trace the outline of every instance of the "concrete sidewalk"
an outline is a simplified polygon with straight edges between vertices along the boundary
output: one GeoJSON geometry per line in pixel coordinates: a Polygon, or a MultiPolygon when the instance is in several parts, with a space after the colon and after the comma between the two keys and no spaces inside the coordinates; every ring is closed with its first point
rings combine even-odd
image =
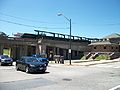
{"type": "MultiPolygon", "coordinates": [[[[111,63],[116,62],[120,62],[120,58],[116,58],[118,59],[110,60],[105,60],[95,61],[91,60],[93,61],[89,60],[91,61],[85,60],[72,60],[72,65],[85,66],[87,66],[99,64],[111,63]]],[[[65,65],[69,65],[69,60],[67,60],[66,62],[65,60],[65,65]]]]}
{"type": "MultiPolygon", "coordinates": [[[[118,59],[108,60],[102,60],[98,61],[88,60],[71,60],[71,64],[73,64],[70,66],[87,66],[99,64],[112,63],[116,62],[120,62],[120,58],[116,58],[118,59]]],[[[55,66],[65,66],[63,65],[68,66],[69,66],[69,60],[65,60],[64,63],[65,64],[55,64],[57,63],[50,64],[49,62],[49,66],[52,66],[50,65],[55,66]]],[[[14,67],[16,64],[16,62],[13,62],[14,67]]]]}

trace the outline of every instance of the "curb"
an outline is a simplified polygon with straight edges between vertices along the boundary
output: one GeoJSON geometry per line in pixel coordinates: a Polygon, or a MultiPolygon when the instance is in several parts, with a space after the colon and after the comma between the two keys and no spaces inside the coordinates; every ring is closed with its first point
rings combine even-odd
{"type": "Polygon", "coordinates": [[[84,66],[90,66],[100,64],[104,64],[109,63],[120,62],[118,61],[113,61],[111,62],[106,62],[94,63],[86,65],[84,66]]]}
{"type": "Polygon", "coordinates": [[[91,62],[87,64],[88,63],[83,63],[84,64],[82,65],[82,63],[81,63],[78,64],[84,66],[90,66],[100,64],[112,63],[116,62],[120,62],[120,60],[112,60],[114,61],[110,60],[112,61],[100,61],[102,62],[98,61],[99,62],[95,61],[97,62],[91,62]]]}
{"type": "MultiPolygon", "coordinates": [[[[72,62],[72,65],[75,66],[89,66],[93,65],[102,64],[109,63],[120,62],[120,58],[112,60],[107,60],[95,61],[91,61],[79,62],[74,61],[76,62],[72,62]]],[[[66,63],[64,64],[68,64],[70,63],[66,63]]]]}

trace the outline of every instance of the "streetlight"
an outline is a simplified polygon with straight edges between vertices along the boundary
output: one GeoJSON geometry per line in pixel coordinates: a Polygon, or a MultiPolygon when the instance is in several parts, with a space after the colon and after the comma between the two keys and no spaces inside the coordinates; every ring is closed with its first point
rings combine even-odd
{"type": "Polygon", "coordinates": [[[68,20],[70,25],[70,36],[69,49],[69,62],[70,60],[69,64],[71,65],[71,19],[68,18],[61,13],[58,13],[58,16],[62,16],[68,20]]]}

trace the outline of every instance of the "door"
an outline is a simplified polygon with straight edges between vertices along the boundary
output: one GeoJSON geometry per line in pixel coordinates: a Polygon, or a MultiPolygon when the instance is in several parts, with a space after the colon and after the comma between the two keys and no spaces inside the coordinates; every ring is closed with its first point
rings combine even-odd
{"type": "Polygon", "coordinates": [[[15,56],[16,61],[17,60],[20,59],[20,47],[16,47],[15,56]]]}
{"type": "Polygon", "coordinates": [[[25,57],[24,59],[23,57],[21,64],[21,69],[24,70],[26,69],[25,57]]]}
{"type": "Polygon", "coordinates": [[[21,71],[22,69],[22,59],[24,58],[19,58],[21,59],[17,60],[16,65],[21,71]]]}
{"type": "Polygon", "coordinates": [[[4,48],[3,51],[3,55],[8,55],[10,58],[11,52],[11,48],[4,48]]]}

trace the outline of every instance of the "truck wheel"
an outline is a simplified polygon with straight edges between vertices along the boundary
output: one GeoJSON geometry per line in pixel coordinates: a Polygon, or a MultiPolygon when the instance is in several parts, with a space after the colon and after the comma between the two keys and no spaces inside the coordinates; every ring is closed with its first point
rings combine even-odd
{"type": "Polygon", "coordinates": [[[27,66],[25,70],[26,73],[29,73],[29,67],[27,66]]]}
{"type": "Polygon", "coordinates": [[[11,67],[13,64],[14,63],[10,63],[11,67]]]}
{"type": "Polygon", "coordinates": [[[17,64],[16,66],[16,70],[19,71],[19,68],[17,64]]]}

